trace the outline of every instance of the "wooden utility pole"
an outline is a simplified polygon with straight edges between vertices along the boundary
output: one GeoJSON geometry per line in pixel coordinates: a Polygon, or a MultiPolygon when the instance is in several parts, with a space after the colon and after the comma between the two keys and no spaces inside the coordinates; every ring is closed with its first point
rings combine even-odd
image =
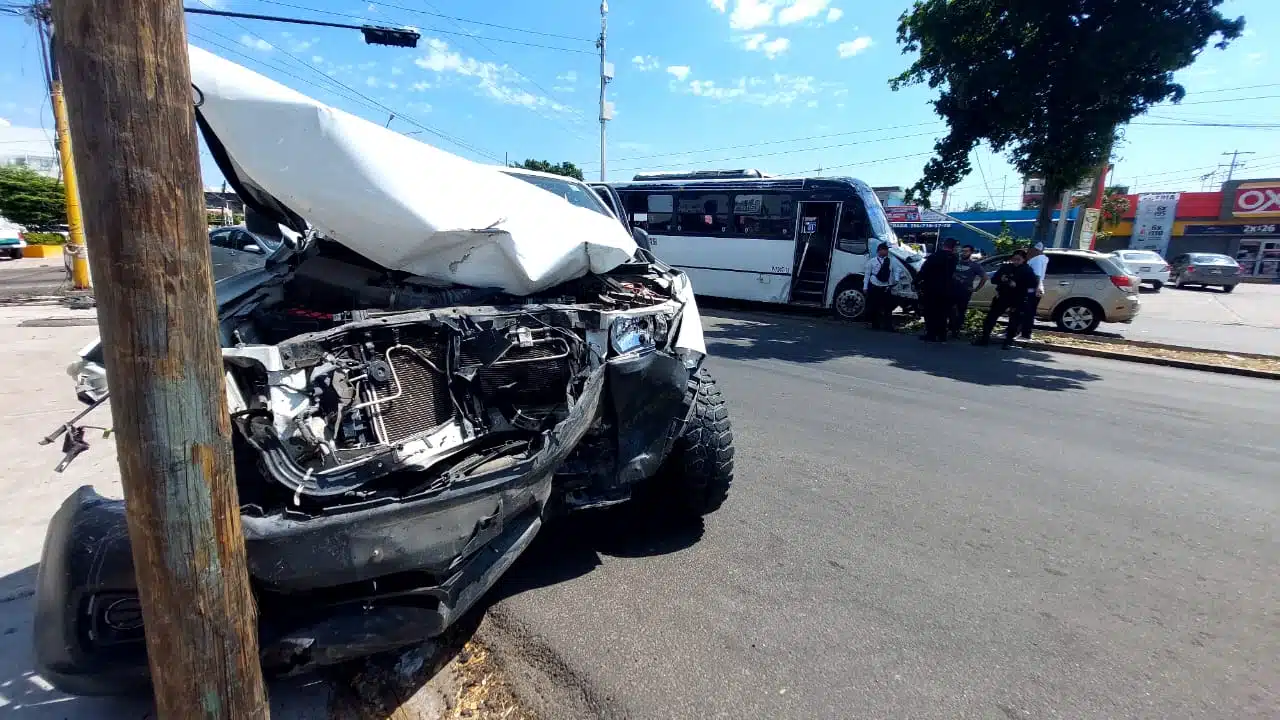
{"type": "Polygon", "coordinates": [[[159,717],[251,720],[270,717],[258,654],[255,605],[249,586],[233,468],[230,433],[214,299],[182,5],[181,0],[53,0],[53,12],[86,222],[96,237],[91,260],[128,521],[159,717]]]}

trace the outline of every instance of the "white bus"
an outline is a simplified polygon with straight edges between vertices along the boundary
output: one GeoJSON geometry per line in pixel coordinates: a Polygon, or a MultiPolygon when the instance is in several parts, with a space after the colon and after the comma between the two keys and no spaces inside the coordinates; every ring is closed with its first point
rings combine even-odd
{"type": "MultiPolygon", "coordinates": [[[[702,296],[828,308],[844,319],[860,319],[866,308],[862,274],[870,255],[881,242],[890,245],[890,255],[909,269],[894,292],[903,306],[915,306],[914,278],[924,257],[899,243],[873,190],[863,182],[847,178],[808,178],[788,179],[759,177],[757,172],[712,171],[609,184],[621,201],[620,215],[648,232],[652,250],[660,260],[687,273],[702,296]]],[[[608,200],[604,187],[597,187],[603,199],[608,200]]]]}

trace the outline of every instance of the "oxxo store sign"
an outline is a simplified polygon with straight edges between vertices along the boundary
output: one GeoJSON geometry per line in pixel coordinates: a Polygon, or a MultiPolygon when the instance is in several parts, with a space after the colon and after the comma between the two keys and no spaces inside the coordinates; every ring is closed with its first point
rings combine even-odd
{"type": "MultiPolygon", "coordinates": [[[[1223,186],[1223,198],[1220,221],[1233,221],[1230,227],[1216,226],[1205,227],[1205,234],[1215,234],[1227,231],[1239,238],[1236,258],[1246,276],[1280,282],[1280,179],[1234,181],[1223,186]]],[[[1188,226],[1189,233],[1194,229],[1188,226]]]]}
{"type": "Polygon", "coordinates": [[[1223,188],[1223,205],[1221,219],[1230,219],[1245,220],[1257,218],[1280,218],[1280,180],[1246,180],[1226,184],[1223,188]]]}

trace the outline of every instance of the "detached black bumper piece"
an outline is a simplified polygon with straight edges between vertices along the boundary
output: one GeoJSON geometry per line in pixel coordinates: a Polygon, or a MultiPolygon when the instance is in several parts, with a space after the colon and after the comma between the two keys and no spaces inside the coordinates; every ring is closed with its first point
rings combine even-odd
{"type": "MultiPolygon", "coordinates": [[[[483,465],[429,496],[301,518],[286,515],[244,516],[243,523],[250,577],[259,607],[259,642],[264,671],[271,675],[293,674],[417,643],[441,634],[485,593],[528,546],[540,528],[555,469],[578,444],[599,411],[605,372],[595,371],[566,419],[523,452],[483,465]]],[[[123,501],[105,499],[86,486],[71,494],[49,523],[37,582],[34,633],[37,671],[58,689],[76,695],[118,695],[146,691],[149,681],[144,634],[123,501]]]]}

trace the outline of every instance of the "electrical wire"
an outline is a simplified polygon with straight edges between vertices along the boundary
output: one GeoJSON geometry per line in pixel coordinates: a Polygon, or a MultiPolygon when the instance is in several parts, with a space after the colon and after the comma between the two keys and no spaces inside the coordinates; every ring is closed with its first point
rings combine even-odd
{"type": "MultiPolygon", "coordinates": [[[[303,67],[318,75],[324,80],[340,87],[384,111],[394,115],[422,130],[482,157],[486,157],[495,161],[499,158],[496,154],[483,150],[466,141],[423,123],[376,100],[332,77],[313,65],[299,58],[283,48],[278,48],[282,53],[303,67]]],[[[266,42],[265,38],[254,32],[243,24],[231,18],[226,18],[245,32],[266,42]]],[[[234,40],[211,28],[203,28],[234,43],[234,40]]],[[[207,7],[213,7],[205,0],[199,1],[207,7]]]]}
{"type": "MultiPolygon", "coordinates": [[[[675,152],[631,156],[615,159],[614,162],[626,162],[635,160],[670,157],[755,147],[765,144],[770,145],[793,142],[798,142],[889,130],[928,126],[937,126],[943,124],[937,120],[930,122],[889,126],[796,138],[768,141],[764,143],[756,142],[744,144],[675,152]]],[[[599,160],[579,162],[578,166],[589,165],[599,165],[599,160]]]]}
{"type": "MultiPolygon", "coordinates": [[[[725,158],[707,159],[692,161],[692,164],[727,162],[759,158],[846,147],[865,144],[934,135],[935,133],[931,131],[927,132],[883,138],[856,141],[815,147],[797,148],[786,150],[725,158]]],[[[611,171],[626,172],[662,170],[685,165],[685,163],[670,164],[654,166],[623,168],[611,168],[611,171]]]]}
{"type": "MultiPolygon", "coordinates": [[[[541,92],[545,97],[550,98],[553,93],[515,68],[513,64],[494,50],[486,45],[478,38],[463,33],[461,34],[474,42],[514,73],[523,81],[528,83],[541,92]]],[[[538,111],[536,107],[529,106],[539,116],[558,124],[574,136],[589,142],[593,141],[578,130],[564,123],[558,118],[548,116],[538,111]]],[[[448,16],[438,13],[438,9],[427,0],[422,1],[433,10],[437,10],[437,14],[441,17],[450,18],[448,16]]],[[[574,111],[572,114],[577,121],[581,122],[581,115],[574,111]]],[[[457,28],[464,29],[451,19],[450,20],[457,28]]]]}

